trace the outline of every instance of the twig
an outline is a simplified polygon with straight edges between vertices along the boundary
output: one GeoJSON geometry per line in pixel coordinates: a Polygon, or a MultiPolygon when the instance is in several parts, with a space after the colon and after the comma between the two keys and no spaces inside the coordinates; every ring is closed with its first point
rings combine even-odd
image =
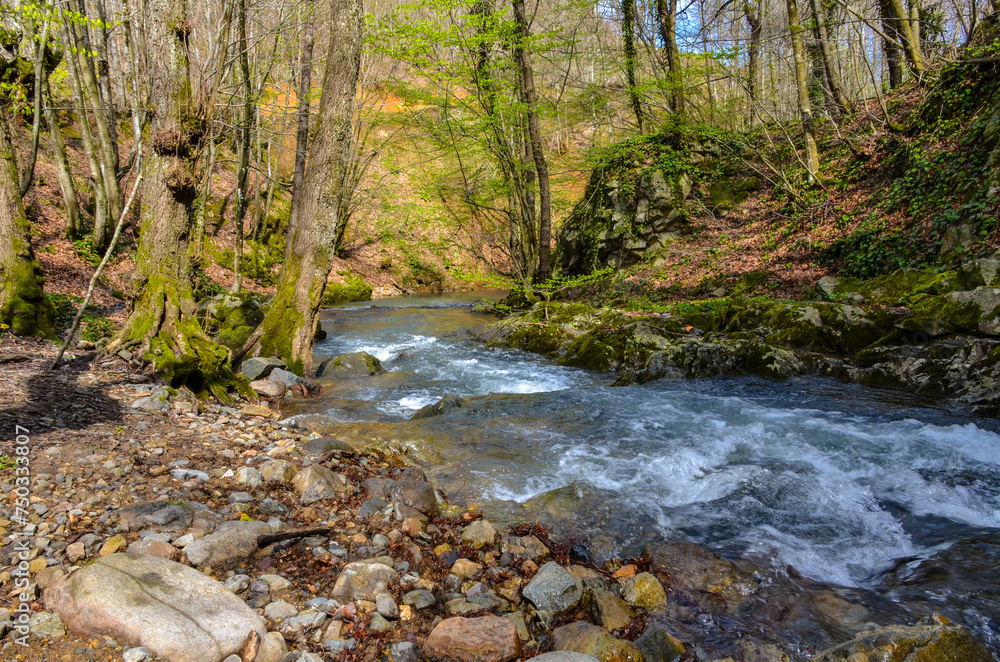
{"type": "Polygon", "coordinates": [[[97,283],[117,244],[124,222],[143,179],[143,173],[140,172],[133,187],[132,191],[118,221],[112,238],[101,262],[98,266],[91,280],[85,297],[75,316],[66,338],[57,355],[50,366],[49,370],[54,370],[61,360],[67,348],[72,340],[92,296],[97,283]]]}

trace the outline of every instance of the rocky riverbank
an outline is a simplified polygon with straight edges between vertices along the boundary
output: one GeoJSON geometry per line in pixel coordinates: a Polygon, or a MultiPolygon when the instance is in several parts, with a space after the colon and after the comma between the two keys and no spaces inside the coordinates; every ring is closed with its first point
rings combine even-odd
{"type": "Polygon", "coordinates": [[[825,277],[817,284],[812,301],[790,301],[722,295],[719,299],[677,303],[656,314],[629,313],[572,302],[537,304],[530,309],[474,330],[473,336],[492,345],[514,347],[548,356],[561,364],[619,373],[619,383],[642,383],[663,378],[757,375],[780,380],[803,375],[819,375],[871,386],[900,389],[935,397],[946,396],[971,406],[978,415],[1000,416],[1000,260],[982,258],[954,271],[901,271],[869,281],[825,277]]]}
{"type": "Polygon", "coordinates": [[[16,611],[0,611],[3,660],[47,660],[211,662],[315,662],[319,660],[390,660],[394,662],[510,662],[536,656],[544,662],[723,660],[781,661],[812,656],[810,644],[837,644],[813,660],[883,660],[887,649],[905,652],[897,659],[985,661],[993,657],[970,633],[938,616],[899,613],[881,628],[871,595],[771,574],[746,563],[735,564],[686,541],[651,545],[639,559],[612,559],[597,566],[585,547],[560,544],[537,525],[500,531],[475,508],[450,505],[421,469],[407,465],[389,448],[336,440],[296,427],[271,403],[226,406],[206,403],[149,383],[122,361],[110,358],[93,367],[82,357],[55,373],[45,372],[52,346],[5,343],[0,367],[4,429],[2,483],[5,500],[0,517],[0,587],[13,606],[26,596],[30,607],[28,647],[21,646],[16,611]],[[12,429],[15,423],[28,428],[31,448],[27,528],[18,522],[12,429]],[[805,620],[816,624],[812,643],[786,637],[790,627],[805,620]],[[18,585],[20,561],[27,565],[28,588],[18,585]]]}

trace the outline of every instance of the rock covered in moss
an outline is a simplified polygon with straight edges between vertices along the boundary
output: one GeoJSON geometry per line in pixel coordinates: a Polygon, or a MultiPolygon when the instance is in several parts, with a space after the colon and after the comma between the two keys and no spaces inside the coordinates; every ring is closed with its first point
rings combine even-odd
{"type": "Polygon", "coordinates": [[[358,275],[342,272],[338,275],[343,277],[346,282],[328,281],[325,288],[321,305],[327,307],[358,301],[368,301],[372,299],[373,288],[369,285],[358,275]]]}
{"type": "Polygon", "coordinates": [[[316,370],[316,376],[324,378],[337,378],[341,379],[348,378],[367,377],[385,372],[378,358],[366,352],[357,352],[344,354],[324,360],[316,370]]]}
{"type": "Polygon", "coordinates": [[[579,621],[556,628],[552,633],[553,646],[555,651],[571,651],[585,654],[596,658],[602,662],[644,662],[644,657],[640,649],[632,642],[615,638],[604,629],[583,621],[579,621]]]}

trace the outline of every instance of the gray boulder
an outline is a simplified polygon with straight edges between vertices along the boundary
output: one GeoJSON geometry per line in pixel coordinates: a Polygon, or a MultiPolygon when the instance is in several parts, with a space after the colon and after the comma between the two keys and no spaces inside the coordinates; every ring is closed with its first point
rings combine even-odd
{"type": "Polygon", "coordinates": [[[265,631],[263,622],[249,607],[215,580],[190,567],[156,557],[113,554],[99,559],[45,590],[44,599],[46,607],[59,614],[70,630],[84,635],[97,637],[106,635],[133,646],[143,646],[159,658],[172,662],[218,662],[233,654],[239,653],[249,633],[253,630],[263,637],[265,631]]]}
{"type": "Polygon", "coordinates": [[[245,558],[257,550],[257,536],[274,533],[269,524],[262,522],[229,521],[219,525],[213,533],[193,541],[184,550],[186,556],[193,566],[217,567],[229,561],[245,558]]]}
{"type": "Polygon", "coordinates": [[[278,383],[288,387],[305,382],[306,380],[293,373],[281,368],[274,368],[270,373],[266,380],[278,383]]]}
{"type": "Polygon", "coordinates": [[[241,371],[249,380],[253,381],[261,379],[266,379],[274,369],[283,369],[287,367],[286,363],[277,358],[261,357],[254,357],[244,361],[241,366],[241,371]]]}
{"type": "Polygon", "coordinates": [[[529,584],[523,589],[523,594],[538,610],[556,613],[563,613],[575,607],[580,601],[583,596],[583,590],[582,583],[567,570],[557,563],[550,561],[541,567],[529,584]]]}

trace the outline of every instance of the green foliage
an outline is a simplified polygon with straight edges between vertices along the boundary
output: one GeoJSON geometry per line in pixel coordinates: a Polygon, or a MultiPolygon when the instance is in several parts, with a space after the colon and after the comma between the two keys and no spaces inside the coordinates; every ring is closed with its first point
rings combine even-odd
{"type": "Polygon", "coordinates": [[[371,300],[373,289],[358,275],[347,272],[337,272],[344,277],[347,283],[327,282],[322,299],[322,306],[327,307],[350,302],[371,300]]]}
{"type": "MultiPolygon", "coordinates": [[[[81,319],[80,329],[82,338],[88,341],[95,342],[100,339],[112,337],[118,328],[114,321],[104,315],[102,310],[89,303],[81,319]]],[[[82,297],[69,294],[45,294],[46,298],[54,306],[55,312],[54,326],[57,334],[62,334],[68,330],[83,301],[82,297]]]]}

